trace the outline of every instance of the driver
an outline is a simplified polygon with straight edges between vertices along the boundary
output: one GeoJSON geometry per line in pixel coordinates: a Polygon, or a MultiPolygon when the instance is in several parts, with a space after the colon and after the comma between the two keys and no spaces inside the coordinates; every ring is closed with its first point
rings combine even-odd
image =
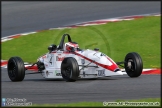
{"type": "Polygon", "coordinates": [[[72,51],[80,50],[79,49],[79,45],[75,42],[69,42],[65,43],[65,48],[66,50],[71,52],[72,51]]]}

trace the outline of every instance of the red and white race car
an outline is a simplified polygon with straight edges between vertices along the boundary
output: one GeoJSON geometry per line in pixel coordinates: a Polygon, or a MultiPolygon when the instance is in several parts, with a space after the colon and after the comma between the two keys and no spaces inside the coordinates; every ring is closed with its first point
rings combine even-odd
{"type": "Polygon", "coordinates": [[[143,65],[142,60],[139,54],[135,52],[128,53],[125,57],[124,61],[120,62],[115,62],[109,57],[103,53],[98,50],[100,49],[95,48],[94,50],[86,49],[87,50],[80,49],[77,43],[72,41],[70,35],[68,34],[64,34],[61,40],[59,45],[57,46],[53,44],[48,47],[49,52],[42,56],[38,58],[36,63],[35,63],[29,67],[25,67],[25,65],[23,61],[20,57],[12,57],[9,59],[7,68],[9,77],[12,81],[21,81],[24,79],[25,75],[25,70],[26,70],[35,65],[36,65],[38,69],[37,73],[41,73],[44,78],[54,79],[57,78],[62,78],[67,81],[75,81],[79,78],[94,78],[111,76],[116,75],[123,75],[123,73],[119,67],[118,66],[118,65],[123,66],[120,64],[124,64],[123,68],[124,67],[126,72],[128,76],[133,77],[137,77],[141,75],[143,69],[143,65]],[[65,37],[69,38],[68,39],[68,42],[64,43],[65,37]]]}

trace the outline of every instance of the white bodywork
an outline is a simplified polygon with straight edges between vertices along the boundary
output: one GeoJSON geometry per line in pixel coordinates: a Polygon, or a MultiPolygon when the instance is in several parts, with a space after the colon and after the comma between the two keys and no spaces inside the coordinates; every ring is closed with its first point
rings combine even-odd
{"type": "Polygon", "coordinates": [[[74,53],[70,53],[66,51],[61,51],[59,50],[53,51],[50,53],[48,53],[38,59],[38,61],[43,62],[46,69],[42,70],[42,74],[44,78],[62,78],[61,71],[61,64],[63,59],[67,57],[72,57],[76,59],[78,63],[80,72],[79,77],[80,78],[92,78],[103,77],[117,75],[123,75],[122,71],[118,68],[117,64],[110,58],[106,55],[98,51],[91,50],[87,49],[88,50],[80,51],[75,51],[74,53]],[[118,71],[114,72],[116,68],[117,70],[118,71]],[[86,67],[84,66],[89,65],[86,67]]]}

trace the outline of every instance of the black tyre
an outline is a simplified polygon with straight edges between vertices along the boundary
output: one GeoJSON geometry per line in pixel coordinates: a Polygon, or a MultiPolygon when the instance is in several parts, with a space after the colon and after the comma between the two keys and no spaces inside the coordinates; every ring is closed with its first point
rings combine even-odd
{"type": "Polygon", "coordinates": [[[67,57],[69,58],[64,58],[63,62],[62,60],[61,69],[61,73],[64,80],[72,82],[72,81],[76,81],[79,75],[79,67],[77,62],[75,58],[71,57],[67,57]]]}
{"type": "Polygon", "coordinates": [[[139,54],[135,52],[130,52],[132,53],[128,53],[125,58],[125,62],[124,65],[127,75],[131,77],[137,77],[141,75],[143,68],[143,63],[141,58],[139,54]]]}
{"type": "Polygon", "coordinates": [[[19,57],[11,57],[8,62],[7,66],[8,68],[7,67],[8,73],[8,75],[11,81],[22,81],[24,79],[25,75],[25,69],[23,60],[19,57]]]}

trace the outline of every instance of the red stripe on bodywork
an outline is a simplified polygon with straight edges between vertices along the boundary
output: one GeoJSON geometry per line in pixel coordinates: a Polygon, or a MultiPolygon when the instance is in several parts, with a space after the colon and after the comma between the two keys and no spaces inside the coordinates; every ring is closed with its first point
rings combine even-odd
{"type": "Polygon", "coordinates": [[[109,57],[105,57],[114,65],[109,66],[113,71],[118,68],[119,68],[117,64],[115,64],[109,57]]]}
{"type": "Polygon", "coordinates": [[[113,71],[117,68],[119,67],[111,61],[113,65],[109,66],[110,65],[105,65],[94,61],[82,55],[75,52],[75,54],[91,62],[95,63],[95,64],[100,66],[106,69],[113,71]]]}
{"type": "Polygon", "coordinates": [[[1,66],[7,65],[8,61],[1,61],[1,66]]]}
{"type": "Polygon", "coordinates": [[[31,66],[33,67],[27,66],[25,68],[32,71],[38,71],[38,67],[36,66],[31,66]]]}

